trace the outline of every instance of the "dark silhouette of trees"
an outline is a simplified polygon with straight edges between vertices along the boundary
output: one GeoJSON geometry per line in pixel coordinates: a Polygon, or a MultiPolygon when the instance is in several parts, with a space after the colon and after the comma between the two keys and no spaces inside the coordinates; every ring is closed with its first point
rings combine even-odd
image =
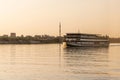
{"type": "MultiPolygon", "coordinates": [[[[31,35],[23,36],[22,34],[21,36],[17,36],[17,37],[10,37],[8,36],[7,38],[6,36],[2,36],[0,37],[0,42],[1,44],[9,43],[9,44],[40,44],[40,43],[59,43],[59,39],[61,38],[61,40],[62,40],[62,37],[49,36],[49,35],[35,35],[35,36],[30,36],[31,35]]],[[[61,41],[62,42],[62,41],[61,41]]]]}

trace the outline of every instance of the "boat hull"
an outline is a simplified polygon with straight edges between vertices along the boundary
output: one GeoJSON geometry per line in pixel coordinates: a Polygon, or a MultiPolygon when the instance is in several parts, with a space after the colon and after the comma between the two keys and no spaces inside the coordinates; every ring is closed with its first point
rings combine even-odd
{"type": "Polygon", "coordinates": [[[77,42],[66,42],[66,46],[69,47],[109,47],[109,43],[107,42],[104,44],[81,44],[77,42]]]}
{"type": "Polygon", "coordinates": [[[67,33],[65,36],[65,40],[64,41],[66,42],[66,46],[69,47],[109,47],[109,37],[107,36],[103,36],[95,34],[90,34],[76,33],[67,33]]]}

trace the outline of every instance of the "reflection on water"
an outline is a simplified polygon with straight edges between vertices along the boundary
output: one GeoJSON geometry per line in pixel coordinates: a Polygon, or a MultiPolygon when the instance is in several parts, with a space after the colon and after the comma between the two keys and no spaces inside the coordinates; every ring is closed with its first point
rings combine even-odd
{"type": "Polygon", "coordinates": [[[67,48],[63,49],[61,45],[57,44],[42,44],[38,45],[0,45],[0,76],[1,74],[0,80],[120,80],[120,53],[120,46],[111,46],[108,48],[67,48]]]}
{"type": "Polygon", "coordinates": [[[119,48],[120,50],[120,47],[118,46],[111,46],[108,48],[99,48],[101,47],[97,48],[68,48],[64,49],[65,71],[65,72],[79,75],[80,79],[87,80],[119,80],[120,78],[120,64],[119,64],[120,62],[119,57],[120,59],[120,54],[117,53],[120,53],[119,48]]]}
{"type": "Polygon", "coordinates": [[[10,49],[11,47],[10,52],[11,53],[10,56],[11,57],[10,60],[11,64],[15,65],[13,64],[15,64],[16,52],[16,45],[11,45],[10,49]]]}
{"type": "Polygon", "coordinates": [[[64,49],[65,53],[64,56],[65,64],[66,72],[76,74],[80,74],[82,78],[83,77],[95,77],[96,80],[97,78],[100,79],[100,78],[106,80],[110,77],[109,73],[107,69],[108,69],[108,61],[109,63],[108,56],[108,50],[110,49],[106,48],[68,48],[64,49]]]}

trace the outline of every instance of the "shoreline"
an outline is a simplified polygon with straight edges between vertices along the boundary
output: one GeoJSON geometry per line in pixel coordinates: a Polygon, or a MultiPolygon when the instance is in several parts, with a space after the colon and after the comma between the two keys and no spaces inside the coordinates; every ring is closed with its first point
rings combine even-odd
{"type": "MultiPolygon", "coordinates": [[[[9,42],[7,43],[1,43],[0,41],[0,45],[3,44],[62,44],[63,42],[58,43],[60,42],[48,42],[44,43],[46,42],[36,43],[28,43],[30,42],[26,43],[15,43],[17,42],[13,43],[14,42],[10,43],[9,42]]],[[[110,44],[120,44],[120,43],[116,42],[117,43],[113,42],[110,42],[110,44]]]]}

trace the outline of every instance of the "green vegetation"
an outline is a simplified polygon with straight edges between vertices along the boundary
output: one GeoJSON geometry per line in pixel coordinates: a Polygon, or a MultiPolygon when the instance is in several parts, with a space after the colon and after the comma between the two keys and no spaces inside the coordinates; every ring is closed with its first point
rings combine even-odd
{"type": "Polygon", "coordinates": [[[29,36],[25,36],[25,38],[22,34],[21,36],[13,37],[5,36],[1,36],[0,39],[0,44],[35,44],[48,43],[57,43],[62,42],[62,38],[61,38],[57,36],[58,37],[46,35],[41,35],[29,36]]]}
{"type": "MultiPolygon", "coordinates": [[[[31,35],[26,36],[22,35],[20,36],[16,36],[16,34],[12,36],[5,35],[1,36],[0,37],[0,44],[36,44],[49,43],[62,43],[63,41],[63,37],[62,37],[56,36],[58,37],[47,35],[41,35],[29,36],[31,35]]],[[[109,38],[111,44],[112,43],[120,43],[120,38],[109,38]]]]}

